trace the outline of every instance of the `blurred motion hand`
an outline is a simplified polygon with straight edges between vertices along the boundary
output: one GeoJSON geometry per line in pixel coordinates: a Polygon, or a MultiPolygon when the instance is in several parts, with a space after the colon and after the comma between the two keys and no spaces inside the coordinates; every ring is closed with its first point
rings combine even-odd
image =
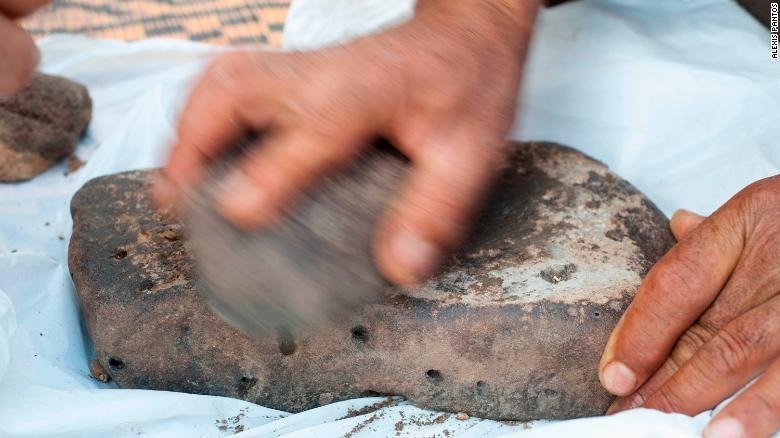
{"type": "Polygon", "coordinates": [[[672,217],[672,229],[679,243],[651,269],[634,300],[611,336],[600,364],[601,380],[607,390],[620,396],[609,411],[615,412],[639,406],[690,415],[712,408],[758,376],[756,382],[716,415],[705,430],[706,437],[765,437],[780,428],[780,175],[754,183],[744,189],[707,219],[681,210],[672,217]]]}
{"type": "Polygon", "coordinates": [[[343,167],[377,135],[388,139],[412,161],[412,173],[379,225],[374,246],[377,264],[389,280],[403,284],[414,283],[433,273],[448,250],[458,243],[470,225],[473,214],[504,157],[505,138],[512,123],[522,65],[538,1],[494,0],[479,1],[421,0],[414,20],[388,31],[358,39],[343,46],[302,53],[269,53],[246,51],[227,54],[216,59],[195,88],[181,118],[176,145],[155,192],[159,203],[176,203],[183,190],[199,182],[206,162],[218,156],[247,129],[266,133],[260,145],[253,149],[235,174],[228,178],[220,212],[243,229],[264,226],[324,173],[343,167]]]}
{"type": "Polygon", "coordinates": [[[0,0],[0,95],[12,94],[24,86],[38,63],[39,53],[32,38],[14,21],[33,12],[50,1],[48,0],[0,0]]]}

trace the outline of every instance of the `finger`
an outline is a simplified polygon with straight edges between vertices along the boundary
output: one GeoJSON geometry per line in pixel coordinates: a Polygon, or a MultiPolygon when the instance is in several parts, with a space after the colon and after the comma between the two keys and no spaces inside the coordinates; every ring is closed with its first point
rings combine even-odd
{"type": "Polygon", "coordinates": [[[767,368],[780,353],[780,321],[777,317],[780,312],[780,295],[766,303],[750,311],[728,324],[715,336],[693,355],[670,379],[648,398],[643,407],[689,415],[695,415],[714,406],[731,395],[767,368]]]}
{"type": "Polygon", "coordinates": [[[10,95],[22,88],[27,84],[39,60],[40,54],[32,38],[17,24],[0,14],[0,95],[10,95]]]}
{"type": "Polygon", "coordinates": [[[611,414],[642,406],[648,398],[669,380],[680,367],[684,364],[707,342],[718,332],[707,325],[697,323],[687,330],[678,340],[669,356],[658,370],[633,393],[627,396],[617,397],[606,413],[611,414]]]}
{"type": "Polygon", "coordinates": [[[670,221],[671,230],[676,240],[680,241],[707,218],[684,209],[678,209],[673,215],[670,221]]]}
{"type": "MultiPolygon", "coordinates": [[[[736,268],[715,301],[692,327],[685,332],[676,343],[671,353],[662,366],[634,393],[629,396],[617,398],[608,412],[612,413],[642,405],[649,396],[658,391],[677,370],[690,359],[723,328],[740,316],[765,303],[777,294],[777,280],[780,276],[780,272],[775,266],[775,261],[780,255],[774,248],[780,248],[768,242],[758,242],[752,241],[749,246],[760,250],[745,249],[742,253],[736,268]]],[[[763,236],[772,235],[758,229],[756,234],[763,236]]]]}
{"type": "Polygon", "coordinates": [[[169,160],[163,171],[163,178],[155,191],[158,201],[165,204],[175,202],[181,191],[190,188],[200,180],[206,163],[217,156],[232,145],[235,140],[247,129],[259,130],[266,126],[271,120],[273,112],[271,99],[258,90],[262,87],[274,88],[272,84],[266,83],[259,77],[260,73],[251,67],[252,63],[247,53],[232,53],[221,57],[214,61],[194,89],[182,114],[179,125],[177,143],[173,146],[169,160]]]}
{"type": "Polygon", "coordinates": [[[0,5],[0,12],[7,17],[14,19],[29,15],[41,7],[50,3],[50,0],[4,0],[0,5]]]}
{"type": "Polygon", "coordinates": [[[704,432],[705,438],[746,437],[768,437],[780,429],[780,359],[776,359],[764,374],[758,380],[739,395],[711,420],[704,432]]]}
{"type": "Polygon", "coordinates": [[[600,379],[606,389],[616,395],[629,395],[654,373],[667,357],[681,334],[697,320],[714,299],[726,283],[739,259],[744,243],[744,232],[727,205],[704,221],[659,261],[651,270],[643,282],[636,296],[610,337],[600,363],[600,379]]]}
{"type": "Polygon", "coordinates": [[[261,226],[278,216],[284,206],[290,204],[292,200],[308,187],[319,177],[348,162],[354,155],[360,144],[359,139],[346,135],[330,138],[300,130],[290,130],[272,136],[252,150],[239,169],[229,176],[224,186],[225,195],[220,204],[220,212],[235,224],[243,228],[253,228],[261,226]]]}
{"type": "Polygon", "coordinates": [[[447,251],[460,242],[470,227],[473,216],[501,163],[503,152],[489,146],[481,148],[468,145],[461,148],[453,148],[449,153],[438,153],[433,147],[426,149],[427,154],[416,158],[412,157],[414,166],[399,196],[388,213],[380,222],[375,243],[375,254],[378,266],[388,279],[398,284],[414,284],[433,274],[447,251]]]}

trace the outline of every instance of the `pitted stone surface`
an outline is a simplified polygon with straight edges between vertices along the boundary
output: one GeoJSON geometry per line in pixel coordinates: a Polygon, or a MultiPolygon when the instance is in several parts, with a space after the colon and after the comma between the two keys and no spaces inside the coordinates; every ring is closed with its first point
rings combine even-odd
{"type": "Polygon", "coordinates": [[[586,156],[566,147],[541,143],[514,144],[511,161],[470,242],[452,259],[440,275],[416,290],[389,289],[381,302],[364,307],[362,311],[314,333],[283,333],[265,339],[253,340],[227,325],[211,312],[195,286],[191,258],[184,248],[181,224],[153,210],[147,191],[155,173],[148,171],[130,172],[91,180],[72,200],[74,231],[70,246],[70,267],[97,358],[120,387],[157,389],[237,397],[277,409],[299,411],[327,403],[366,395],[399,394],[422,407],[498,419],[569,418],[602,414],[612,400],[598,382],[597,363],[610,332],[632,298],[647,270],[673,243],[666,218],[632,186],[586,156]]]}
{"type": "Polygon", "coordinates": [[[42,74],[36,74],[25,88],[10,97],[0,97],[0,182],[14,182],[28,180],[43,172],[56,162],[72,153],[91,120],[92,103],[86,88],[79,84],[64,78],[42,74]]]}

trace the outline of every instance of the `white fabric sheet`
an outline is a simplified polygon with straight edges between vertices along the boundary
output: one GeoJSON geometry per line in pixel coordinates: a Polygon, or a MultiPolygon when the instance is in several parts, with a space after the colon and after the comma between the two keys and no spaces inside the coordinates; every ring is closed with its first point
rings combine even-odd
{"type": "MultiPolygon", "coordinates": [[[[92,354],[79,320],[78,307],[68,273],[66,251],[71,225],[68,203],[75,190],[92,177],[125,170],[161,165],[173,135],[176,117],[188,87],[216,48],[185,42],[158,40],[128,43],[59,36],[41,41],[44,71],[68,76],[87,85],[95,102],[94,120],[77,153],[88,164],[66,177],[63,163],[28,183],[0,186],[0,436],[224,436],[244,430],[243,436],[331,436],[354,432],[353,436],[396,436],[395,423],[405,421],[399,436],[449,435],[471,437],[515,433],[519,436],[625,436],[697,436],[711,414],[705,413],[693,418],[638,409],[615,416],[551,423],[507,424],[479,419],[432,421],[441,415],[400,402],[371,414],[341,420],[348,412],[382,400],[371,398],[338,403],[293,415],[231,399],[162,392],[118,389],[90,378],[87,363],[92,354]]],[[[683,206],[708,214],[748,182],[777,173],[780,166],[780,64],[769,58],[768,33],[728,0],[603,1],[574,3],[542,13],[527,69],[514,137],[525,139],[549,139],[575,146],[600,159],[641,188],[668,213],[683,206]]],[[[412,12],[410,0],[295,0],[284,39],[289,48],[311,48],[338,41],[402,20],[412,12]]]]}

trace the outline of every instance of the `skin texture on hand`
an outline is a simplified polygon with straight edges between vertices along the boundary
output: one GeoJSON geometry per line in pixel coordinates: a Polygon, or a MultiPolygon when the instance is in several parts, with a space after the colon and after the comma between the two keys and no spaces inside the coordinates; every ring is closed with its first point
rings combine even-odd
{"type": "Polygon", "coordinates": [[[13,20],[15,20],[31,13],[49,2],[49,0],[0,0],[0,95],[7,95],[12,94],[26,85],[39,61],[39,53],[32,38],[13,20]]]}
{"type": "Polygon", "coordinates": [[[523,61],[538,5],[538,0],[421,0],[414,20],[392,29],[339,46],[318,51],[291,53],[233,52],[216,59],[195,88],[181,118],[178,139],[155,193],[160,204],[176,203],[183,191],[198,183],[208,161],[213,160],[247,130],[265,133],[261,141],[249,152],[238,172],[227,178],[220,208],[223,215],[242,228],[266,226],[322,175],[348,165],[375,137],[386,138],[411,161],[412,172],[378,226],[374,244],[376,264],[389,280],[402,284],[414,283],[432,274],[448,251],[462,240],[484,195],[504,157],[505,138],[512,123],[523,61]]]}
{"type": "Polygon", "coordinates": [[[672,229],[679,242],[648,274],[637,295],[610,338],[600,364],[600,378],[606,389],[619,396],[609,411],[616,412],[638,406],[693,415],[714,407],[754,379],[753,383],[713,418],[705,430],[705,437],[764,437],[780,429],[780,175],[754,183],[736,195],[710,217],[706,218],[684,211],[677,212],[672,219],[672,229]]]}

